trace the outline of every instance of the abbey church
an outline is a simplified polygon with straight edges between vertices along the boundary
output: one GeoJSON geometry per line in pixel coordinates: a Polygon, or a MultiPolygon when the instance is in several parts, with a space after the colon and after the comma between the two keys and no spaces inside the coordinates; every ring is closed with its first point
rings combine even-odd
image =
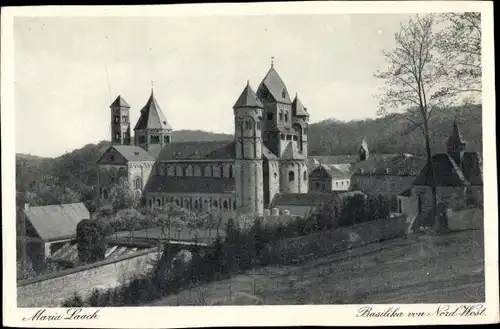
{"type": "Polygon", "coordinates": [[[112,144],[98,162],[98,191],[100,199],[109,199],[112,187],[119,182],[127,182],[137,195],[141,195],[149,207],[162,207],[171,202],[189,210],[216,209],[227,214],[242,213],[263,214],[277,194],[308,194],[308,161],[307,154],[309,113],[296,95],[292,102],[288,89],[272,65],[255,92],[248,82],[233,106],[235,141],[227,142],[177,142],[172,139],[172,129],[158,103],[152,89],[150,97],[141,111],[132,136],[129,118],[131,108],[120,95],[111,105],[111,132],[112,144]]]}

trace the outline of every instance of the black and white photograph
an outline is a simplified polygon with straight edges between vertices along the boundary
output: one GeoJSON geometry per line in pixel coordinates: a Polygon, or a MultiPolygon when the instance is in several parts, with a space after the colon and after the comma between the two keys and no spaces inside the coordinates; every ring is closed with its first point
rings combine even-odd
{"type": "Polygon", "coordinates": [[[238,12],[214,10],[214,14],[176,14],[174,9],[185,6],[125,6],[100,10],[98,14],[44,10],[41,15],[9,12],[9,48],[5,51],[7,16],[2,8],[2,70],[10,75],[2,78],[2,175],[10,180],[1,187],[12,196],[3,205],[12,205],[8,217],[3,211],[4,241],[4,267],[10,267],[11,307],[23,313],[16,320],[23,326],[94,326],[113,308],[127,310],[115,327],[140,325],[141,312],[188,312],[190,306],[223,311],[226,306],[328,306],[354,321],[396,317],[414,324],[412,317],[454,322],[498,320],[498,265],[496,229],[498,224],[497,206],[492,6],[480,1],[453,5],[451,0],[437,10],[418,11],[416,4],[395,10],[397,4],[367,13],[329,10],[308,13],[297,9],[307,3],[281,3],[258,12],[254,2],[238,12]],[[423,312],[412,306],[434,304],[423,312]]]}

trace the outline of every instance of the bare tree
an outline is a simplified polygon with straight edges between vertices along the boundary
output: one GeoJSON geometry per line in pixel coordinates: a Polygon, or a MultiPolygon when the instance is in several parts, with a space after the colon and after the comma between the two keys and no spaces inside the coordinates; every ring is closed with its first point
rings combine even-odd
{"type": "Polygon", "coordinates": [[[464,13],[446,13],[440,15],[440,22],[443,26],[443,30],[440,37],[438,45],[446,60],[454,64],[450,68],[449,76],[450,74],[449,84],[450,92],[454,92],[458,94],[466,93],[473,94],[481,92],[481,79],[482,75],[481,60],[482,47],[481,46],[481,14],[478,12],[466,12],[464,13]]]}
{"type": "Polygon", "coordinates": [[[407,24],[401,26],[401,30],[395,34],[395,48],[390,51],[382,51],[389,68],[383,72],[378,71],[374,76],[385,81],[384,87],[379,97],[379,115],[385,115],[390,111],[399,113],[412,123],[412,129],[420,129],[424,137],[428,169],[430,167],[432,199],[432,217],[436,218],[437,187],[434,178],[435,174],[432,162],[432,156],[429,127],[429,123],[433,110],[439,107],[444,107],[454,100],[452,93],[446,88],[449,77],[449,64],[439,51],[440,35],[434,31],[436,23],[436,16],[432,15],[420,16],[411,17],[407,24]]]}

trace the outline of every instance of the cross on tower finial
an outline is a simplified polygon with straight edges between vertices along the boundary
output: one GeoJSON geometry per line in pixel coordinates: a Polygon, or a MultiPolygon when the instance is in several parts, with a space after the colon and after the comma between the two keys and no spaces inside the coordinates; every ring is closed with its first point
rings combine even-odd
{"type": "Polygon", "coordinates": [[[274,56],[272,56],[271,59],[271,67],[275,66],[274,65],[274,56]]]}
{"type": "Polygon", "coordinates": [[[154,81],[152,79],[151,81],[151,92],[153,92],[154,85],[154,81]]]}

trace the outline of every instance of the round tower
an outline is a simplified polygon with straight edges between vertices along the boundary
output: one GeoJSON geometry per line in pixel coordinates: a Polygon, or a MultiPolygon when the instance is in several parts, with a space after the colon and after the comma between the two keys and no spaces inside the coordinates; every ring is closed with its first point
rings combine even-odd
{"type": "Polygon", "coordinates": [[[261,215],[263,214],[264,203],[263,192],[264,187],[263,180],[262,133],[262,116],[264,107],[247,81],[246,86],[233,107],[235,122],[235,145],[236,149],[235,168],[236,202],[237,210],[241,213],[251,213],[261,215]]]}

